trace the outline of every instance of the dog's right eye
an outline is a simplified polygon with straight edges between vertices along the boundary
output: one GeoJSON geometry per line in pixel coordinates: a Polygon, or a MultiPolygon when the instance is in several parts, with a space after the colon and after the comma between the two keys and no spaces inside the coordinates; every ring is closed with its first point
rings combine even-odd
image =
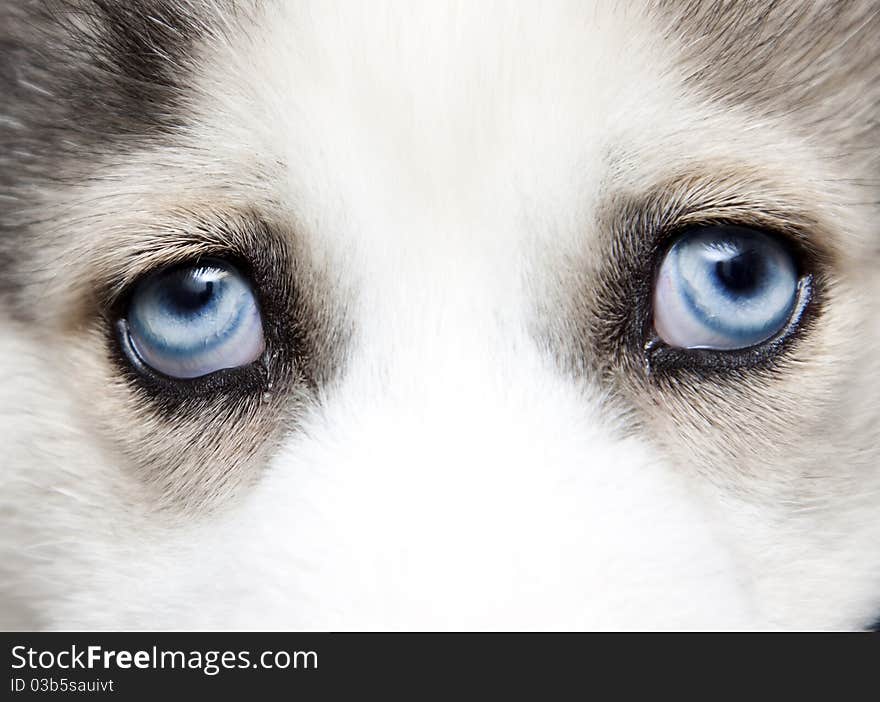
{"type": "Polygon", "coordinates": [[[135,365],[142,363],[163,375],[178,379],[198,378],[220,370],[246,366],[260,357],[265,348],[262,321],[256,297],[247,279],[231,265],[222,261],[210,260],[163,270],[148,276],[135,286],[122,327],[122,333],[127,335],[125,347],[135,365]]]}

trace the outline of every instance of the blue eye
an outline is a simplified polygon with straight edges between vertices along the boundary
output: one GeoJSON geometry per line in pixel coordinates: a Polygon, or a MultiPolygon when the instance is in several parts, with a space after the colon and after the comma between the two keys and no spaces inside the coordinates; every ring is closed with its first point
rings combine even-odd
{"type": "Polygon", "coordinates": [[[261,315],[253,292],[247,280],[231,265],[218,261],[210,261],[194,265],[172,268],[150,275],[136,287],[129,303],[127,318],[127,331],[131,348],[143,363],[161,373],[174,378],[186,379],[200,377],[220,370],[244,366],[259,358],[265,347],[261,315]]]}
{"type": "Polygon", "coordinates": [[[688,349],[736,350],[755,346],[773,337],[785,328],[797,303],[798,291],[797,265],[788,249],[771,236],[747,228],[731,226],[710,226],[685,234],[672,245],[661,264],[655,285],[653,304],[654,327],[659,337],[670,346],[688,349]]]}

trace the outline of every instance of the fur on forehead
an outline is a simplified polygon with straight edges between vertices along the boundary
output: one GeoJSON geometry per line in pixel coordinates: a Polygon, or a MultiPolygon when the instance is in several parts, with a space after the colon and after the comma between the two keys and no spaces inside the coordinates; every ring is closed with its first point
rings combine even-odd
{"type": "MultiPolygon", "coordinates": [[[[308,40],[307,23],[336,22],[344,32],[347,15],[386,29],[377,39],[396,46],[400,59],[433,49],[420,41],[419,23],[429,23],[447,35],[446,50],[455,54],[469,51],[468,26],[485,26],[486,10],[453,3],[426,8],[408,3],[373,5],[341,11],[331,6],[309,10],[309,3],[280,3],[268,0],[232,3],[221,0],[137,0],[120,4],[106,0],[29,0],[0,7],[0,88],[6,97],[0,128],[0,189],[13,194],[0,201],[0,225],[13,230],[22,188],[81,177],[86,155],[131,149],[178,132],[192,116],[187,107],[198,87],[191,78],[206,55],[221,53],[249,61],[241,46],[257,41],[276,12],[286,12],[304,31],[298,41],[308,40]]],[[[808,137],[846,148],[857,147],[874,170],[859,175],[876,177],[879,135],[875,115],[880,103],[880,51],[874,38],[880,30],[879,10],[870,3],[825,2],[767,6],[761,2],[658,0],[649,4],[601,3],[592,11],[594,21],[619,16],[627,23],[647,23],[663,30],[649,41],[672,44],[667,53],[681,65],[681,80],[705,99],[754,107],[773,117],[787,119],[808,137]]],[[[567,74],[552,70],[553,60],[562,61],[580,41],[578,14],[584,10],[562,3],[545,10],[547,31],[543,32],[540,18],[527,29],[534,38],[546,35],[548,73],[567,74]],[[572,17],[566,34],[552,33],[554,13],[572,17]]],[[[498,26],[494,33],[478,32],[485,56],[498,49],[496,78],[515,73],[518,82],[540,86],[548,76],[528,74],[528,65],[502,44],[492,47],[491,35],[515,37],[522,29],[514,14],[497,9],[491,13],[498,26]]],[[[442,99],[450,82],[463,80],[451,62],[437,61],[438,73],[411,78],[435,83],[432,93],[442,99]]],[[[412,109],[411,95],[387,93],[388,102],[377,119],[412,109]]],[[[363,55],[348,66],[354,75],[371,64],[368,39],[351,49],[363,55]]],[[[624,41],[631,53],[652,32],[633,32],[631,41],[623,30],[614,41],[624,41]]],[[[541,50],[541,42],[520,46],[526,53],[541,50]]],[[[316,83],[331,78],[315,71],[316,83]]],[[[328,56],[330,47],[316,47],[328,56]]],[[[293,91],[309,87],[290,85],[293,91]]]]}
{"type": "Polygon", "coordinates": [[[731,105],[749,105],[765,115],[785,119],[789,127],[800,130],[817,141],[836,143],[839,148],[862,149],[846,156],[861,155],[876,171],[880,140],[880,123],[876,118],[880,104],[880,6],[869,1],[821,0],[814,2],[770,3],[759,0],[661,0],[654,6],[658,19],[664,24],[666,37],[677,44],[686,83],[707,97],[731,105]]]}

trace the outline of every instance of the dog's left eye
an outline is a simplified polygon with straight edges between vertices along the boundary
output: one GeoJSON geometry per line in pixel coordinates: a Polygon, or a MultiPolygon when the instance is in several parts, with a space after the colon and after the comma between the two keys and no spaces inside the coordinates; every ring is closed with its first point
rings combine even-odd
{"type": "Polygon", "coordinates": [[[163,270],[149,276],[138,284],[131,297],[125,321],[128,346],[138,361],[167,376],[180,379],[201,377],[216,371],[244,366],[259,358],[265,347],[261,316],[255,296],[246,278],[231,265],[221,261],[206,261],[163,270]]]}
{"type": "Polygon", "coordinates": [[[686,233],[674,242],[661,263],[655,285],[653,303],[654,328],[661,340],[670,346],[685,349],[737,350],[755,346],[772,338],[785,328],[796,306],[798,294],[798,271],[792,252],[781,241],[759,231],[737,226],[708,226],[686,233]]]}

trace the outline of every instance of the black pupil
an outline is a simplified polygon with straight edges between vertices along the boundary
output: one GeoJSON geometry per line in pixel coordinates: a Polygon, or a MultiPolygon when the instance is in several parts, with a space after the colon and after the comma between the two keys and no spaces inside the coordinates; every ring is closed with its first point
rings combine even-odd
{"type": "Polygon", "coordinates": [[[204,275],[198,270],[188,270],[175,275],[175,279],[165,286],[165,298],[168,308],[178,315],[186,315],[198,312],[204,308],[211,300],[214,295],[216,282],[204,275]]]}
{"type": "Polygon", "coordinates": [[[741,295],[756,291],[760,287],[765,271],[764,259],[755,249],[748,249],[732,257],[716,263],[715,270],[716,275],[724,287],[730,291],[741,295]]]}

